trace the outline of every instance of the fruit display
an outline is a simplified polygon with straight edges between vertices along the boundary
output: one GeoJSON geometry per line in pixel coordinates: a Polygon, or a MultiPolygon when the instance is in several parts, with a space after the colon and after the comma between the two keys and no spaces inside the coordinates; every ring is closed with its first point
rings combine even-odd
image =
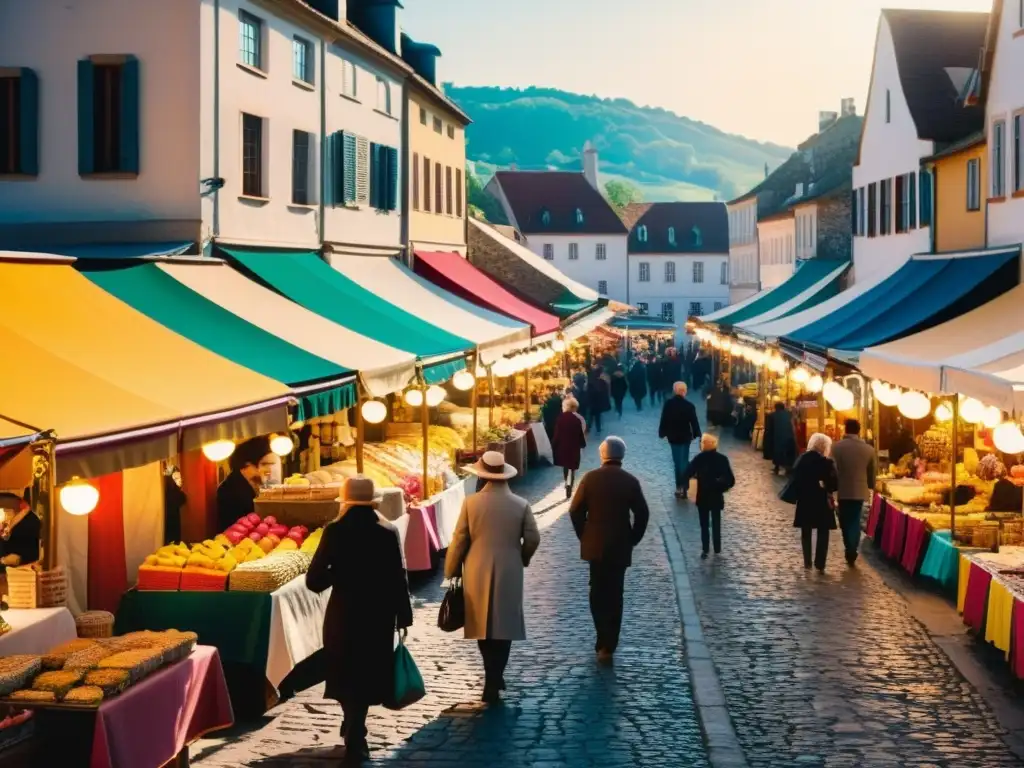
{"type": "Polygon", "coordinates": [[[940,462],[949,460],[952,450],[952,434],[950,429],[935,426],[922,433],[916,440],[921,457],[929,462],[940,462]]]}
{"type": "Polygon", "coordinates": [[[977,476],[983,480],[993,481],[1006,476],[1007,472],[1005,464],[994,454],[988,454],[979,461],[977,469],[977,476]]]}
{"type": "Polygon", "coordinates": [[[233,571],[229,580],[229,590],[251,592],[273,592],[308,571],[312,558],[312,553],[296,551],[287,551],[273,554],[259,561],[244,563],[233,571]]]}

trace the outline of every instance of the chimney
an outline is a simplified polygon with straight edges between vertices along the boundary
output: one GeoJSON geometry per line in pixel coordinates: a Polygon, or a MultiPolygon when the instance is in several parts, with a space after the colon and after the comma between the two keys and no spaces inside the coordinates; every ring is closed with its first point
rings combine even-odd
{"type": "Polygon", "coordinates": [[[378,44],[393,54],[399,54],[399,11],[403,8],[399,0],[347,0],[347,20],[378,44]]]}
{"type": "Polygon", "coordinates": [[[803,196],[804,192],[804,185],[801,181],[800,183],[796,183],[795,188],[795,197],[799,198],[803,196]]]}
{"type": "Polygon", "coordinates": [[[597,150],[588,139],[584,147],[583,156],[583,173],[585,177],[594,189],[600,190],[598,172],[599,159],[597,150]]]}
{"type": "Polygon", "coordinates": [[[857,114],[855,104],[855,99],[851,97],[852,98],[843,98],[841,101],[841,117],[854,116],[857,114]]]}
{"type": "Polygon", "coordinates": [[[343,20],[339,13],[339,0],[307,0],[307,3],[315,10],[337,22],[343,20]]]}
{"type": "Polygon", "coordinates": [[[435,46],[429,44],[416,42],[403,32],[400,37],[401,47],[401,58],[412,67],[415,72],[434,86],[438,87],[437,66],[437,60],[441,55],[441,51],[435,46]]]}
{"type": "Polygon", "coordinates": [[[818,128],[819,133],[823,131],[838,120],[838,113],[832,111],[819,111],[818,128]]]}

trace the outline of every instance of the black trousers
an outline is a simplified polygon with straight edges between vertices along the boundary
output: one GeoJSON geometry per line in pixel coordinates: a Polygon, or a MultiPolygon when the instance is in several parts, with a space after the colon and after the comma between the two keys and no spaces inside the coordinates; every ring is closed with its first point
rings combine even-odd
{"type": "Polygon", "coordinates": [[[614,653],[618,645],[623,613],[623,603],[625,567],[592,562],[590,566],[590,607],[597,635],[595,650],[614,653]]]}
{"type": "Polygon", "coordinates": [[[642,411],[642,407],[644,398],[643,396],[633,396],[634,401],[636,405],[636,409],[638,412],[642,411]]]}
{"type": "Polygon", "coordinates": [[[508,640],[500,640],[487,639],[478,641],[478,647],[483,661],[485,672],[485,687],[505,690],[504,673],[509,659],[512,641],[508,640]]]}
{"type": "Polygon", "coordinates": [[[570,485],[570,487],[574,485],[575,481],[576,470],[567,468],[563,468],[563,477],[564,483],[570,485]]]}
{"type": "Polygon", "coordinates": [[[602,415],[600,411],[594,410],[590,413],[588,427],[596,427],[596,431],[600,434],[602,427],[601,419],[602,415]]]}
{"type": "Polygon", "coordinates": [[[812,563],[811,544],[813,531],[817,529],[817,539],[814,554],[813,566],[821,570],[825,568],[828,553],[830,530],[827,528],[821,528],[815,529],[806,527],[802,529],[802,543],[805,567],[811,567],[812,563]]]}
{"type": "Polygon", "coordinates": [[[620,418],[623,413],[623,397],[614,397],[614,406],[617,414],[620,418]]]}
{"type": "Polygon", "coordinates": [[[348,750],[365,750],[367,745],[367,735],[366,720],[369,707],[360,697],[349,695],[341,702],[343,714],[343,719],[341,727],[341,734],[348,750]]]}
{"type": "Polygon", "coordinates": [[[698,508],[699,519],[701,530],[702,551],[706,554],[709,550],[709,545],[713,538],[714,552],[717,554],[721,552],[721,519],[722,509],[716,509],[698,508]]]}

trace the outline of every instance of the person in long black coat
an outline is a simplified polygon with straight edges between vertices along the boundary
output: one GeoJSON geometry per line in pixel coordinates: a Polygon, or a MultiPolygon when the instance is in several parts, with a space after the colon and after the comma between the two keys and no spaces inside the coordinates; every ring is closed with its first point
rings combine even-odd
{"type": "Polygon", "coordinates": [[[702,559],[707,559],[712,537],[716,556],[721,553],[721,517],[724,506],[724,494],[735,486],[735,479],[728,457],[718,451],[718,440],[716,436],[705,433],[701,438],[701,451],[689,464],[685,473],[687,482],[692,478],[696,478],[697,484],[696,501],[701,529],[702,559]]]}
{"type": "Polygon", "coordinates": [[[587,386],[587,402],[588,406],[587,415],[588,428],[594,427],[597,434],[601,434],[601,415],[611,410],[611,400],[609,383],[603,376],[600,369],[594,369],[588,379],[587,386]]]}
{"type": "Polygon", "coordinates": [[[806,569],[812,568],[812,533],[817,530],[817,539],[814,554],[813,565],[819,572],[824,572],[827,559],[830,531],[837,528],[833,493],[838,489],[837,475],[834,463],[829,456],[832,440],[824,434],[816,433],[809,438],[807,451],[798,458],[793,468],[790,488],[796,501],[796,507],[793,526],[801,530],[804,565],[806,569]]]}
{"type": "Polygon", "coordinates": [[[779,402],[774,405],[774,411],[766,416],[766,426],[764,438],[764,452],[765,458],[771,460],[774,466],[773,472],[777,475],[782,468],[788,472],[793,463],[797,453],[795,433],[792,416],[783,403],[779,402]]]}
{"type": "Polygon", "coordinates": [[[346,747],[346,758],[355,761],[368,758],[366,719],[369,707],[381,704],[392,697],[394,685],[394,642],[396,629],[401,631],[412,625],[413,617],[398,530],[376,512],[379,501],[371,479],[355,477],[348,480],[343,489],[342,511],[340,517],[327,526],[306,576],[306,586],[316,594],[332,587],[324,621],[323,637],[327,668],[325,697],[340,702],[343,712],[342,734],[346,747]]]}
{"type": "Polygon", "coordinates": [[[683,365],[680,357],[677,352],[667,354],[662,363],[661,382],[664,399],[672,395],[674,384],[679,381],[684,381],[683,374],[683,365]]]}
{"type": "Polygon", "coordinates": [[[629,392],[635,403],[638,412],[642,411],[642,405],[647,393],[647,378],[646,367],[642,360],[636,359],[627,376],[629,385],[629,392]]]}
{"type": "Polygon", "coordinates": [[[611,375],[610,392],[613,403],[618,416],[621,418],[623,413],[623,402],[628,390],[628,383],[626,379],[626,375],[621,365],[618,365],[611,375]]]}
{"type": "Polygon", "coordinates": [[[658,359],[652,356],[647,362],[646,369],[648,389],[650,396],[650,401],[652,406],[663,396],[662,387],[662,364],[658,359]]]}

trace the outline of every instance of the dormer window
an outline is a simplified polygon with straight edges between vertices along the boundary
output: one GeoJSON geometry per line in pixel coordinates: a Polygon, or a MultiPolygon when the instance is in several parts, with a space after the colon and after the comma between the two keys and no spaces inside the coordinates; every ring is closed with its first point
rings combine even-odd
{"type": "Polygon", "coordinates": [[[637,229],[637,238],[638,242],[645,243],[648,241],[648,231],[646,225],[640,225],[637,229]]]}
{"type": "Polygon", "coordinates": [[[691,229],[692,240],[692,244],[697,247],[703,246],[702,234],[700,229],[696,226],[691,229]]]}
{"type": "Polygon", "coordinates": [[[551,225],[551,215],[549,210],[543,209],[540,216],[541,221],[542,225],[547,226],[551,225]]]}
{"type": "Polygon", "coordinates": [[[584,222],[584,217],[583,213],[581,209],[577,208],[575,212],[575,220],[577,225],[582,225],[584,222]]]}
{"type": "Polygon", "coordinates": [[[675,246],[677,245],[676,238],[676,231],[674,227],[670,226],[668,229],[668,241],[670,245],[675,246]]]}

